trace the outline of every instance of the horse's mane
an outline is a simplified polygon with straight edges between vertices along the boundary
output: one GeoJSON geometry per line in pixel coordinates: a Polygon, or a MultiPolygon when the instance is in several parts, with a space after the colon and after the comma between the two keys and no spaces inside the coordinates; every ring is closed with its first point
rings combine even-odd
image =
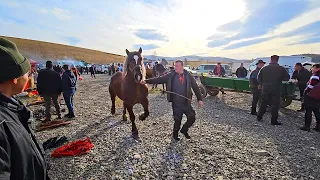
{"type": "MultiPolygon", "coordinates": [[[[123,68],[123,72],[126,76],[127,72],[127,68],[129,63],[130,58],[131,59],[133,58],[131,57],[137,53],[139,52],[131,52],[128,56],[127,54],[126,60],[124,62],[123,68]]],[[[142,76],[143,76],[142,80],[145,80],[146,76],[146,69],[143,62],[143,56],[141,62],[142,72],[142,76]]]]}

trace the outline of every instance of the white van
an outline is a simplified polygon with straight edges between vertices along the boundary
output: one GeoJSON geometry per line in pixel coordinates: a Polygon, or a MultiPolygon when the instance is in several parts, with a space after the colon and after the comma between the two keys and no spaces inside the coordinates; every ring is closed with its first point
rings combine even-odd
{"type": "MultiPolygon", "coordinates": [[[[294,71],[294,68],[295,64],[300,62],[301,63],[308,61],[310,61],[311,63],[312,58],[305,56],[279,56],[279,62],[278,60],[279,65],[280,65],[286,68],[286,69],[290,75],[290,77],[291,77],[294,71]]],[[[248,70],[249,72],[247,78],[249,78],[252,71],[256,69],[256,62],[257,64],[258,60],[262,60],[266,62],[266,64],[267,66],[270,62],[270,57],[264,57],[260,58],[256,58],[250,65],[248,70]]]]}

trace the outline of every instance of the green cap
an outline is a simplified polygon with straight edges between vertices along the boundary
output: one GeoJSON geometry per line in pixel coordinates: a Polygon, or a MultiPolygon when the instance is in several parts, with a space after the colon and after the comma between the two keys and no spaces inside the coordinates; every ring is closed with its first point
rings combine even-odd
{"type": "Polygon", "coordinates": [[[20,54],[16,45],[12,42],[4,38],[0,38],[0,82],[4,82],[12,79],[20,77],[24,75],[28,72],[29,72],[31,67],[30,63],[24,56],[20,54]]]}

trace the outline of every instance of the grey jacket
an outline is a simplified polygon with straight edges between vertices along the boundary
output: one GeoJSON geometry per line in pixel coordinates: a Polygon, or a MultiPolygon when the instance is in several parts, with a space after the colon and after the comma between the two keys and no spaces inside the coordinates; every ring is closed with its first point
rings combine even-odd
{"type": "Polygon", "coordinates": [[[265,92],[277,92],[281,93],[282,83],[282,81],[288,81],[290,78],[290,76],[285,68],[281,66],[277,63],[270,63],[269,65],[265,66],[259,71],[258,78],[259,85],[262,85],[262,91],[265,92]]]}
{"type": "MultiPolygon", "coordinates": [[[[184,73],[187,74],[186,78],[187,86],[187,98],[192,99],[192,94],[191,87],[196,96],[198,101],[202,100],[202,99],[199,87],[198,86],[195,79],[194,78],[190,73],[185,70],[184,69],[184,73]]],[[[151,84],[166,84],[166,89],[167,91],[171,91],[172,89],[172,80],[174,76],[176,73],[173,71],[171,71],[171,72],[163,76],[162,76],[155,78],[148,79],[147,78],[146,83],[151,84]]],[[[171,94],[169,93],[167,93],[167,100],[170,102],[172,102],[171,94]]],[[[190,100],[189,103],[191,103],[190,100]]]]}

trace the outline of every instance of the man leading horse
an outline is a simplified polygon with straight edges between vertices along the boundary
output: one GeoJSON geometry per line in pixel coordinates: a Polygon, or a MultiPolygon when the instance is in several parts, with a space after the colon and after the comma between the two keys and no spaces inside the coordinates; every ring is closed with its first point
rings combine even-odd
{"type": "Polygon", "coordinates": [[[196,113],[191,105],[192,93],[191,89],[193,90],[197,98],[200,107],[202,107],[203,103],[200,91],[198,86],[194,77],[183,68],[183,61],[179,60],[174,63],[175,70],[163,76],[145,80],[140,82],[142,84],[160,84],[167,83],[167,98],[169,102],[172,102],[173,113],[174,119],[173,137],[176,141],[180,140],[178,133],[181,132],[187,139],[191,138],[188,132],[189,128],[192,126],[195,121],[195,117],[196,113]],[[187,121],[180,130],[183,113],[187,116],[187,121]]]}

